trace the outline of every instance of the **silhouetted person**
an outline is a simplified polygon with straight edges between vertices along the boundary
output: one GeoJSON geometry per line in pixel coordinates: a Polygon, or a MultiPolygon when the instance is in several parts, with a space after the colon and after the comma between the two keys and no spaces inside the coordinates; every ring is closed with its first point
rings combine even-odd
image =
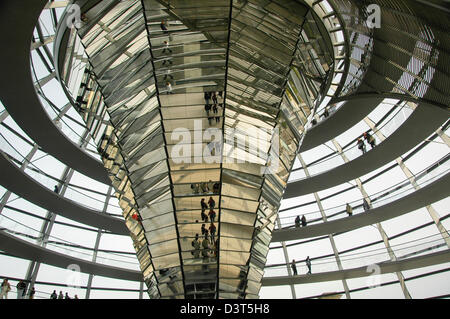
{"type": "Polygon", "coordinates": [[[208,205],[206,203],[204,198],[202,198],[201,201],[201,208],[203,213],[206,209],[208,209],[208,205]]]}
{"type": "Polygon", "coordinates": [[[369,133],[365,132],[363,135],[366,141],[371,145],[371,149],[373,149],[375,146],[375,138],[371,135],[369,133]]]}
{"type": "Polygon", "coordinates": [[[54,191],[55,193],[59,193],[59,189],[57,185],[54,186],[54,191]]]}
{"type": "Polygon", "coordinates": [[[292,260],[291,266],[293,273],[294,276],[298,274],[297,271],[296,264],[295,260],[292,260]]]}
{"type": "Polygon", "coordinates": [[[208,217],[205,213],[205,211],[202,211],[201,216],[202,221],[207,222],[208,222],[208,217]]]}
{"type": "Polygon", "coordinates": [[[215,242],[215,238],[216,226],[212,223],[211,222],[209,229],[209,231],[211,235],[211,242],[213,243],[215,242]]]}
{"type": "Polygon", "coordinates": [[[213,209],[215,208],[215,202],[213,198],[211,196],[208,202],[210,208],[213,209]]]}
{"type": "Polygon", "coordinates": [[[58,297],[58,299],[64,299],[64,295],[63,295],[62,291],[60,291],[58,297]]]}
{"type": "Polygon", "coordinates": [[[211,96],[209,92],[204,92],[204,97],[206,105],[207,103],[208,105],[211,98],[211,96]]]}
{"type": "Polygon", "coordinates": [[[206,113],[206,114],[208,117],[211,109],[211,105],[209,104],[205,104],[205,108],[204,106],[206,113]]]}
{"type": "Polygon", "coordinates": [[[50,294],[50,299],[57,299],[58,297],[55,289],[51,295],[50,294]]]}
{"type": "MultiPolygon", "coordinates": [[[[214,182],[213,188],[213,192],[215,193],[219,193],[220,185],[220,184],[216,182],[215,184],[214,182]]],[[[215,153],[218,152],[217,147],[215,150],[215,153]]]]}
{"type": "Polygon", "coordinates": [[[323,114],[324,118],[327,118],[329,115],[328,107],[326,107],[324,113],[323,114]]]}
{"type": "Polygon", "coordinates": [[[71,299],[66,291],[64,299],[71,299]]]}
{"type": "Polygon", "coordinates": [[[364,197],[363,202],[363,207],[364,211],[366,211],[370,210],[370,206],[366,199],[364,197]]]}
{"type": "Polygon", "coordinates": [[[352,216],[353,213],[352,208],[347,202],[346,207],[346,211],[349,216],[352,216]]]}
{"type": "Polygon", "coordinates": [[[205,224],[202,224],[201,229],[202,235],[204,236],[206,231],[207,231],[205,227],[205,224]]]}
{"type": "Polygon", "coordinates": [[[366,150],[364,142],[361,138],[358,138],[357,142],[358,148],[359,149],[363,152],[361,153],[364,154],[366,153],[366,150]]]}
{"type": "Polygon", "coordinates": [[[301,221],[299,216],[297,216],[295,220],[295,226],[296,228],[300,227],[300,225],[301,221]]]}
{"type": "Polygon", "coordinates": [[[306,274],[311,274],[311,262],[309,256],[307,256],[306,263],[306,264],[308,268],[308,273],[306,274]]]}
{"type": "Polygon", "coordinates": [[[306,227],[307,225],[307,223],[306,218],[303,214],[301,219],[302,227],[306,227]]]}
{"type": "Polygon", "coordinates": [[[210,209],[209,213],[208,214],[209,217],[212,223],[213,222],[215,221],[216,213],[213,209],[210,209]]]}
{"type": "Polygon", "coordinates": [[[17,292],[17,299],[23,299],[24,295],[25,295],[26,283],[22,280],[20,280],[16,286],[17,292]]]}

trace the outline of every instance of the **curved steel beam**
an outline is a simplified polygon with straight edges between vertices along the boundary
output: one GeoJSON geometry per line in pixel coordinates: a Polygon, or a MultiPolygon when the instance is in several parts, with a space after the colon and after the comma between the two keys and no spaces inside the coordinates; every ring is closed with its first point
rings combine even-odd
{"type": "Polygon", "coordinates": [[[137,271],[95,263],[63,254],[58,252],[47,249],[11,235],[3,231],[0,231],[0,249],[11,255],[33,261],[65,269],[69,266],[75,264],[79,266],[82,273],[90,274],[117,279],[136,281],[143,282],[143,277],[140,271],[137,271]]]}
{"type": "Polygon", "coordinates": [[[69,140],[54,124],[43,108],[36,93],[30,68],[30,50],[31,38],[39,17],[47,1],[43,0],[28,1],[24,0],[1,1],[0,8],[0,36],[8,48],[0,51],[0,62],[3,75],[0,79],[0,99],[9,113],[20,127],[45,151],[70,167],[100,182],[110,185],[110,181],[102,163],[81,150],[78,146],[69,140]]]}
{"type": "Polygon", "coordinates": [[[356,215],[328,222],[324,222],[319,224],[314,224],[306,227],[277,230],[273,232],[272,242],[277,242],[302,239],[344,232],[370,225],[397,217],[408,213],[436,202],[448,196],[450,185],[450,173],[448,173],[436,181],[416,191],[393,202],[387,204],[356,215]]]}
{"type": "Polygon", "coordinates": [[[107,215],[80,205],[75,202],[65,198],[47,189],[20,170],[2,153],[0,156],[0,170],[5,173],[0,174],[0,184],[8,190],[25,199],[41,207],[64,217],[83,224],[110,231],[115,234],[125,235],[129,236],[129,231],[126,226],[124,221],[107,215]]]}
{"type": "MultiPolygon", "coordinates": [[[[367,266],[356,268],[339,271],[326,272],[306,275],[292,276],[268,277],[262,279],[262,286],[278,286],[296,284],[301,284],[323,282],[346,279],[358,278],[373,275],[373,271],[369,271],[367,266]]],[[[417,257],[410,258],[403,260],[399,260],[392,262],[384,262],[376,264],[380,267],[380,274],[385,274],[421,268],[450,262],[450,250],[446,248],[446,250],[417,257]]]]}
{"type": "Polygon", "coordinates": [[[349,162],[330,170],[311,177],[289,183],[283,199],[290,198],[315,192],[341,184],[353,179],[364,175],[386,164],[409,151],[419,143],[424,140],[443,124],[448,119],[450,112],[427,103],[421,103],[406,121],[391,135],[384,141],[373,149],[361,156],[349,162]]]}

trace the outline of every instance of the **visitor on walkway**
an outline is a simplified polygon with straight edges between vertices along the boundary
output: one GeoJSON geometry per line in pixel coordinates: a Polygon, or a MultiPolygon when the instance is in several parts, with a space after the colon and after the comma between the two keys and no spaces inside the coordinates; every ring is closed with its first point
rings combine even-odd
{"type": "Polygon", "coordinates": [[[57,299],[58,297],[55,289],[51,295],[50,294],[50,299],[57,299]]]}
{"type": "Polygon", "coordinates": [[[364,211],[366,211],[370,210],[370,206],[367,200],[366,199],[365,197],[363,200],[363,207],[364,211]]]}
{"type": "Polygon", "coordinates": [[[311,274],[311,262],[309,256],[307,256],[306,260],[306,264],[308,268],[308,273],[306,274],[311,274]]]}
{"type": "Polygon", "coordinates": [[[64,299],[64,295],[63,295],[62,291],[60,291],[58,297],[58,299],[64,299]]]}
{"type": "Polygon", "coordinates": [[[348,216],[352,216],[353,213],[352,208],[349,204],[348,202],[346,205],[346,211],[348,215],[348,216]]]}
{"type": "Polygon", "coordinates": [[[368,143],[369,144],[370,144],[372,150],[375,146],[375,138],[371,135],[369,133],[365,132],[363,135],[363,136],[368,143]]]}
{"type": "Polygon", "coordinates": [[[9,280],[5,278],[2,283],[1,285],[0,294],[0,299],[8,299],[8,294],[11,289],[10,284],[8,281],[9,280]]]}
{"type": "Polygon", "coordinates": [[[295,260],[292,260],[291,266],[293,273],[294,276],[298,275],[297,271],[296,264],[295,260]]]}
{"type": "Polygon", "coordinates": [[[295,220],[295,227],[297,228],[301,227],[300,226],[301,221],[299,216],[297,216],[295,220]]]}
{"type": "Polygon", "coordinates": [[[359,149],[363,152],[361,153],[364,154],[366,153],[366,150],[364,142],[361,138],[358,138],[357,142],[358,148],[359,149]]]}
{"type": "Polygon", "coordinates": [[[303,214],[301,219],[302,227],[306,227],[307,225],[307,223],[306,218],[303,214]]]}
{"type": "Polygon", "coordinates": [[[25,294],[26,287],[26,283],[22,280],[20,280],[16,286],[17,290],[17,299],[23,299],[25,294]]]}

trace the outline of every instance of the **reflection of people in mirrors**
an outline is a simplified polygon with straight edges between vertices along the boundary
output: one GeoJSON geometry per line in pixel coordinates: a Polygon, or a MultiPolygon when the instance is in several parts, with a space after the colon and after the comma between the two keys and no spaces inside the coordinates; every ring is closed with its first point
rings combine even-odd
{"type": "Polygon", "coordinates": [[[307,256],[306,263],[306,264],[308,268],[308,273],[306,274],[311,274],[311,262],[309,256],[307,256]]]}
{"type": "Polygon", "coordinates": [[[168,31],[168,30],[166,22],[164,20],[162,21],[161,22],[160,27],[162,31],[166,34],[170,33],[168,31]]]}
{"type": "Polygon", "coordinates": [[[211,235],[211,243],[214,243],[215,241],[216,226],[211,222],[209,229],[209,231],[211,235]]]}
{"type": "Polygon", "coordinates": [[[191,184],[191,189],[193,193],[194,194],[198,194],[199,192],[199,187],[197,183],[193,183],[195,184],[191,184]]]}
{"type": "Polygon", "coordinates": [[[347,202],[346,207],[346,211],[348,215],[348,216],[352,216],[353,213],[352,208],[347,202]]]}
{"type": "Polygon", "coordinates": [[[215,201],[211,196],[208,202],[209,206],[209,208],[214,209],[215,207],[215,201]]]}
{"type": "Polygon", "coordinates": [[[173,94],[172,90],[172,86],[170,82],[166,82],[166,86],[167,94],[173,94]]]}
{"type": "MultiPolygon", "coordinates": [[[[208,205],[206,203],[204,198],[202,198],[201,201],[201,207],[203,213],[208,207],[208,205]]],[[[203,191],[203,186],[202,189],[203,191]]]]}
{"type": "Polygon", "coordinates": [[[167,80],[170,76],[171,81],[172,80],[175,78],[171,75],[171,71],[169,68],[165,71],[164,80],[167,80]]]}
{"type": "Polygon", "coordinates": [[[201,183],[201,189],[203,193],[208,193],[209,191],[209,189],[207,183],[203,183],[205,182],[201,183]]]}
{"type": "Polygon", "coordinates": [[[214,223],[215,222],[216,212],[212,209],[211,208],[208,214],[209,217],[212,223],[214,223]]]}
{"type": "Polygon", "coordinates": [[[172,49],[171,51],[169,41],[165,40],[167,41],[164,41],[164,49],[162,50],[162,54],[164,54],[168,51],[170,53],[172,53],[172,49]]]}
{"type": "MultiPolygon", "coordinates": [[[[220,185],[217,181],[216,183],[214,183],[213,187],[213,191],[215,194],[219,193],[220,185]]],[[[217,152],[217,147],[216,150],[217,152]]]]}
{"type": "Polygon", "coordinates": [[[163,64],[161,65],[165,66],[167,64],[172,65],[173,63],[171,59],[172,58],[167,58],[169,59],[164,59],[163,64]]]}

